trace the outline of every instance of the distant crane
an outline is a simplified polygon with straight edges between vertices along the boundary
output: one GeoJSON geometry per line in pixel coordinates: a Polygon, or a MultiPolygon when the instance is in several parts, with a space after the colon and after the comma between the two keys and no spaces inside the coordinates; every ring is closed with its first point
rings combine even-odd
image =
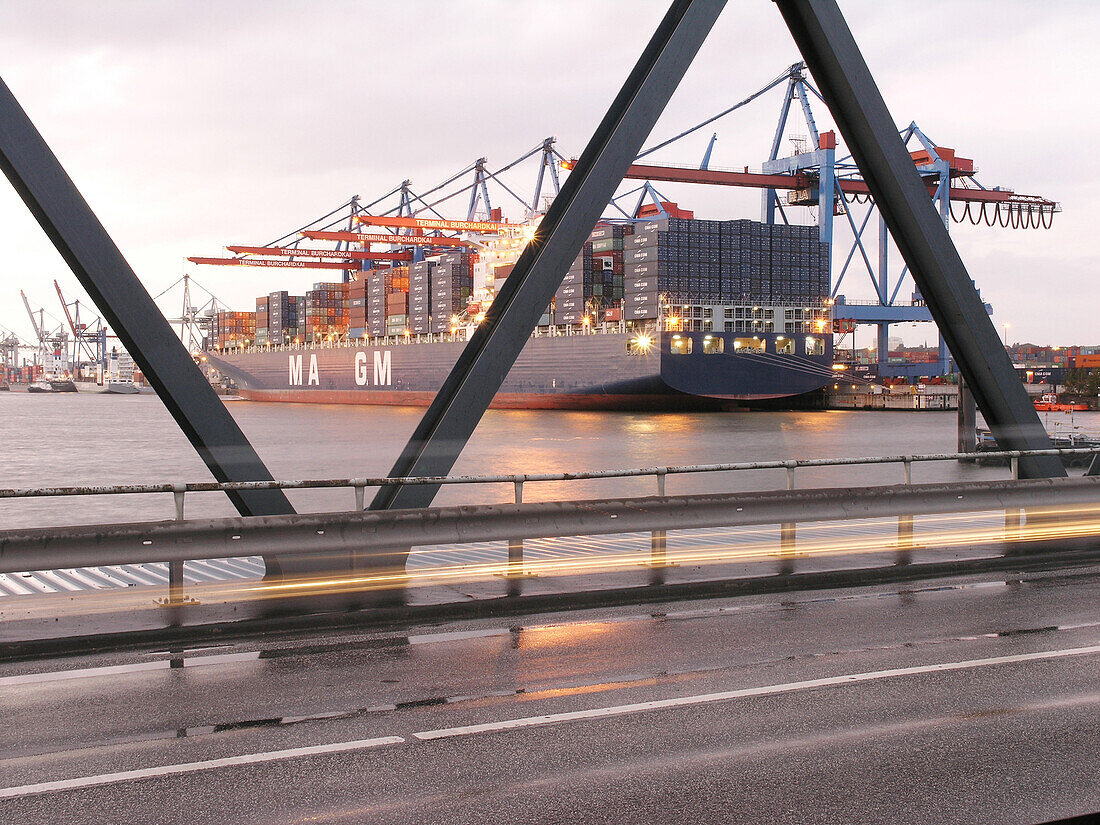
{"type": "Polygon", "coordinates": [[[169,324],[178,325],[178,334],[181,341],[190,353],[202,351],[204,338],[209,337],[212,317],[218,312],[221,305],[218,299],[188,274],[184,274],[182,277],[157,295],[154,300],[159,299],[182,283],[182,303],[179,315],[175,317],[167,317],[169,324]],[[191,287],[192,283],[208,297],[203,304],[196,306],[193,302],[191,287]]]}
{"type": "Polygon", "coordinates": [[[55,375],[65,372],[66,368],[63,362],[68,349],[68,332],[61,326],[52,332],[46,332],[44,307],[39,309],[37,320],[25,293],[21,290],[21,296],[36,335],[40,364],[45,368],[49,365],[49,372],[55,375]]]}
{"type": "Polygon", "coordinates": [[[35,346],[24,342],[20,336],[8,329],[0,327],[0,380],[10,380],[10,374],[20,367],[20,350],[36,350],[35,346]]]}
{"type": "Polygon", "coordinates": [[[79,299],[71,303],[66,302],[58,281],[54,279],[54,285],[73,339],[71,361],[74,371],[78,371],[82,363],[94,363],[98,369],[104,369],[106,365],[106,328],[101,318],[97,315],[91,323],[86,324],[81,321],[79,299]],[[74,310],[70,313],[70,305],[74,310]]]}

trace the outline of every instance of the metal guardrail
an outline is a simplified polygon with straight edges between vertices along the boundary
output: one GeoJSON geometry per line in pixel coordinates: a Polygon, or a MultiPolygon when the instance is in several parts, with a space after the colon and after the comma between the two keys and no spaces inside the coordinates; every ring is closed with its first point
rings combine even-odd
{"type": "Polygon", "coordinates": [[[903,466],[904,483],[911,483],[911,467],[916,463],[944,461],[1003,460],[1009,462],[1013,478],[1018,478],[1018,459],[1022,457],[1100,455],[1100,446],[1022,451],[992,451],[841,458],[783,460],[686,465],[561,473],[500,474],[487,475],[395,478],[375,477],[304,480],[282,480],[243,482],[195,482],[19,488],[0,489],[0,499],[49,497],[171,493],[177,497],[177,506],[182,509],[182,497],[189,492],[217,492],[278,489],[284,490],[303,489],[352,488],[356,495],[356,509],[364,509],[362,492],[365,488],[398,485],[511,484],[516,485],[539,482],[560,482],[652,476],[656,479],[663,495],[663,479],[670,475],[763,470],[787,470],[788,489],[794,488],[794,472],[800,469],[841,466],[899,464],[903,466]]]}
{"type": "Polygon", "coordinates": [[[1004,509],[1006,541],[1020,535],[1023,508],[1072,503],[1100,503],[1100,478],[1019,480],[1018,459],[1023,456],[1100,456],[1100,447],[1026,451],[1000,451],[706,464],[562,473],[500,474],[475,476],[176,483],[0,489],[0,499],[172,493],[177,514],[175,521],[0,531],[0,573],[36,569],[168,561],[170,602],[180,601],[183,560],[272,552],[337,554],[375,549],[507,540],[507,577],[523,577],[523,539],[639,532],[652,534],[649,565],[657,582],[666,566],[666,531],[765,524],[780,525],[779,573],[793,573],[797,523],[897,516],[897,564],[907,564],[914,544],[914,515],[1004,509]],[[184,520],[185,494],[234,490],[349,488],[355,492],[355,510],[334,513],[244,518],[184,520]],[[516,503],[384,512],[365,511],[365,488],[394,484],[505,484],[513,484],[516,503]],[[522,503],[525,483],[655,477],[657,497],[522,503]],[[668,475],[784,469],[787,489],[761,493],[726,493],[690,496],[666,496],[668,475]],[[903,483],[841,490],[794,490],[798,469],[900,464],[903,483]],[[912,485],[913,463],[980,459],[1004,460],[1011,466],[1013,481],[912,485]]]}
{"type": "Polygon", "coordinates": [[[451,506],[419,509],[220,518],[73,527],[60,532],[51,528],[28,528],[0,532],[0,573],[36,568],[44,561],[63,567],[122,564],[259,554],[262,550],[292,553],[340,555],[366,551],[376,556],[363,558],[368,567],[404,565],[401,551],[410,547],[576,536],[657,533],[668,531],[779,524],[793,528],[794,519],[805,523],[899,517],[899,550],[907,547],[901,527],[914,516],[1003,510],[1017,515],[1025,508],[1096,508],[1100,503],[1100,477],[888,485],[862,488],[779,490],[760,492],[619,498],[520,504],[451,506]]]}

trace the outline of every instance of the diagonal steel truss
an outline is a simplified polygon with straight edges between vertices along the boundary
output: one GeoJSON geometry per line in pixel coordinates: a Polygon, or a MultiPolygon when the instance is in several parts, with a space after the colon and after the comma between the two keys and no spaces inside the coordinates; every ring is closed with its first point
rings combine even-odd
{"type": "MultiPolygon", "coordinates": [[[[6,85],[0,79],[0,167],[134,359],[215,478],[220,481],[247,481],[272,480],[271,474],[220,400],[106,231],[6,85]]],[[[295,511],[281,490],[237,491],[227,494],[241,515],[291,514],[295,511]]],[[[270,575],[277,575],[281,568],[275,558],[264,558],[270,575]]]]}
{"type": "MultiPolygon", "coordinates": [[[[579,253],[587,237],[724,7],[726,0],[675,0],[566,181],[488,312],[484,323],[473,335],[391,471],[391,477],[444,476],[450,470],[512,366],[572,261],[579,253]]],[[[381,489],[372,503],[373,510],[429,506],[439,487],[396,485],[381,489]]]]}
{"type": "MultiPolygon", "coordinates": [[[[778,0],[777,4],[878,205],[881,214],[1001,449],[1009,450],[1048,449],[1051,442],[1019,379],[945,226],[943,217],[929,198],[882,97],[835,0],[778,0]]],[[[1066,471],[1056,457],[1033,457],[1020,462],[1021,477],[1065,477],[1066,471]]]]}

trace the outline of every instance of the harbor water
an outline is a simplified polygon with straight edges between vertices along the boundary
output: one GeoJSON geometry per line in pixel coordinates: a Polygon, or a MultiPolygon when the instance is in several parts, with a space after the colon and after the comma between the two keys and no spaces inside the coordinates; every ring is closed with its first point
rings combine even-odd
{"type": "MultiPolygon", "coordinates": [[[[489,411],[459,459],[453,474],[553,472],[746,461],[954,452],[956,413],[838,411],[695,413],[625,413],[558,411],[489,411]]],[[[59,395],[0,392],[0,436],[5,446],[4,487],[26,487],[210,480],[210,476],[158,398],[151,395],[122,396],[86,393],[59,395]]],[[[227,400],[226,405],[277,479],[302,479],[384,476],[424,411],[418,408],[260,403],[227,400]]],[[[0,523],[5,528],[170,519],[174,514],[171,495],[0,500],[0,523]]],[[[524,501],[653,494],[653,477],[580,482],[528,484],[524,490],[524,501]]],[[[668,494],[783,488],[787,482],[783,470],[668,477],[668,494]]],[[[900,466],[800,469],[795,483],[800,487],[842,487],[901,482],[900,466]]],[[[1005,477],[1005,469],[939,462],[913,466],[914,482],[1005,477]]],[[[439,504],[511,501],[511,485],[445,487],[436,499],[439,504]]],[[[354,506],[351,490],[292,491],[290,497],[299,511],[344,510],[354,506]]],[[[195,494],[187,496],[187,517],[235,515],[222,494],[195,494]]],[[[1078,413],[1073,416],[1048,414],[1048,426],[1100,430],[1100,413],[1078,413]]]]}

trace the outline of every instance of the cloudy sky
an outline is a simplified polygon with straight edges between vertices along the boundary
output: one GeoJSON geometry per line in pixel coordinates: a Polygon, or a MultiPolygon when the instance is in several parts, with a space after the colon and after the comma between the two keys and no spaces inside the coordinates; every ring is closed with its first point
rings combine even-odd
{"type": "MultiPolygon", "coordinates": [[[[370,201],[408,178],[423,191],[483,155],[499,167],[554,134],[564,155],[578,154],[667,7],[662,1],[482,0],[311,3],[270,0],[203,2],[0,0],[0,72],[153,295],[189,272],[230,307],[250,309],[255,295],[282,288],[301,293],[326,272],[190,266],[186,255],[221,255],[226,244],[263,244],[358,195],[370,201]]],[[[1090,162],[1098,117],[1090,102],[1093,37],[1100,28],[1100,5],[1092,0],[950,0],[910,3],[843,0],[841,5],[899,126],[915,120],[932,139],[976,160],[982,183],[1050,197],[1065,209],[1048,232],[951,226],[956,245],[1010,340],[1100,344],[1093,218],[1097,173],[1090,162]]],[[[800,57],[772,2],[731,2],[654,132],[654,138],[672,135],[759,89],[800,57]]],[[[9,186],[0,184],[0,215],[8,240],[0,271],[0,325],[31,337],[18,292],[60,317],[52,279],[77,298],[78,284],[9,186]]],[[[655,156],[667,162],[699,163],[712,129],[720,135],[711,165],[758,168],[768,149],[782,95],[777,89],[759,102],[655,156]]],[[[759,194],[750,191],[668,185],[661,192],[706,218],[759,217],[759,194]]],[[[843,284],[849,298],[870,297],[868,278],[853,269],[843,284]]],[[[533,188],[535,169],[518,168],[507,181],[523,195],[533,188]]],[[[935,338],[928,328],[901,328],[910,344],[935,338]]],[[[828,112],[818,105],[818,125],[829,126],[828,112]]],[[[806,134],[792,119],[787,135],[806,134]]],[[[507,213],[516,205],[497,193],[507,213]]]]}

